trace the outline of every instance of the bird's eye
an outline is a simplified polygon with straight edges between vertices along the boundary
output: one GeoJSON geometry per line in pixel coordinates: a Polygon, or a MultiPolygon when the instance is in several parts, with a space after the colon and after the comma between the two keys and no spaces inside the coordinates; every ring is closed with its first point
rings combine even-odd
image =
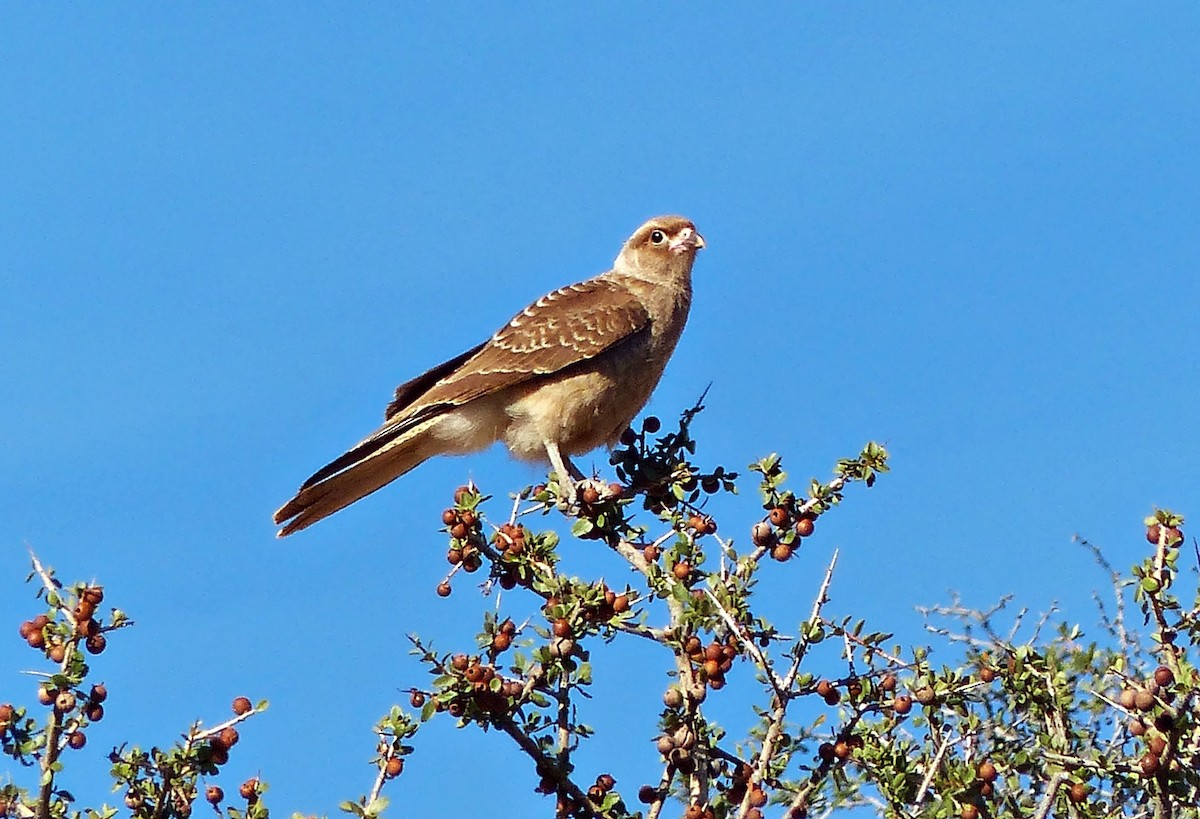
{"type": "Polygon", "coordinates": [[[653,230],[650,235],[651,242],[656,245],[660,245],[666,240],[665,234],[660,230],[653,230]]]}

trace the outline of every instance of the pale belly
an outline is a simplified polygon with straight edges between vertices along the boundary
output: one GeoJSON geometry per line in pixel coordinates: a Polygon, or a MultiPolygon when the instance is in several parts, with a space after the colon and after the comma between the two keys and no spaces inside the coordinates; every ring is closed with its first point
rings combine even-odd
{"type": "Polygon", "coordinates": [[[501,438],[514,456],[523,460],[546,461],[545,440],[557,441],[562,453],[567,456],[583,454],[601,446],[613,444],[648,399],[659,374],[649,372],[623,375],[618,389],[616,380],[609,374],[590,372],[556,379],[536,385],[506,404],[509,422],[501,438]]]}

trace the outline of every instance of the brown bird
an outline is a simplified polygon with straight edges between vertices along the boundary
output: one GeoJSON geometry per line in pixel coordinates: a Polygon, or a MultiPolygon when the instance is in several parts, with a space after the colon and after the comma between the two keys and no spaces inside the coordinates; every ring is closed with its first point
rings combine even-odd
{"type": "Polygon", "coordinates": [[[307,527],[386,485],[434,455],[474,453],[499,440],[520,460],[549,462],[567,488],[582,475],[568,459],[603,445],[612,445],[649,399],[684,328],[691,301],[691,273],[696,253],[705,243],[691,221],[675,215],[648,220],[626,241],[609,272],[549,293],[524,309],[487,341],[399,386],[386,412],[384,425],[350,450],[313,474],[274,516],[281,538],[307,527]]]}

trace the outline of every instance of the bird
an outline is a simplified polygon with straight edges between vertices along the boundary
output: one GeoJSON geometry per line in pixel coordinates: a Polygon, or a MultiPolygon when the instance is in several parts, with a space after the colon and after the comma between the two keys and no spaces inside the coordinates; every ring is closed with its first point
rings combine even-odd
{"type": "Polygon", "coordinates": [[[569,493],[583,476],[569,459],[606,445],[611,447],[649,400],[682,334],[692,302],[692,268],[697,253],[706,243],[691,220],[680,216],[660,216],[646,221],[627,239],[609,271],[546,294],[517,314],[486,341],[400,385],[386,410],[383,425],[349,450],[315,472],[273,516],[281,538],[300,531],[392,482],[433,456],[474,453],[500,440],[517,460],[548,463],[569,493]]]}

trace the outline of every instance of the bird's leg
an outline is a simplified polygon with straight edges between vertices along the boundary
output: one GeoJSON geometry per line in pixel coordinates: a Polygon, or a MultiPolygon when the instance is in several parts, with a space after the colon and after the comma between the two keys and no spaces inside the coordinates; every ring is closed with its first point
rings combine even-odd
{"type": "Polygon", "coordinates": [[[560,501],[565,500],[565,505],[569,507],[576,502],[576,490],[575,481],[582,480],[584,476],[569,459],[562,456],[557,443],[547,440],[544,443],[547,454],[556,474],[561,489],[560,496],[560,501]]]}

